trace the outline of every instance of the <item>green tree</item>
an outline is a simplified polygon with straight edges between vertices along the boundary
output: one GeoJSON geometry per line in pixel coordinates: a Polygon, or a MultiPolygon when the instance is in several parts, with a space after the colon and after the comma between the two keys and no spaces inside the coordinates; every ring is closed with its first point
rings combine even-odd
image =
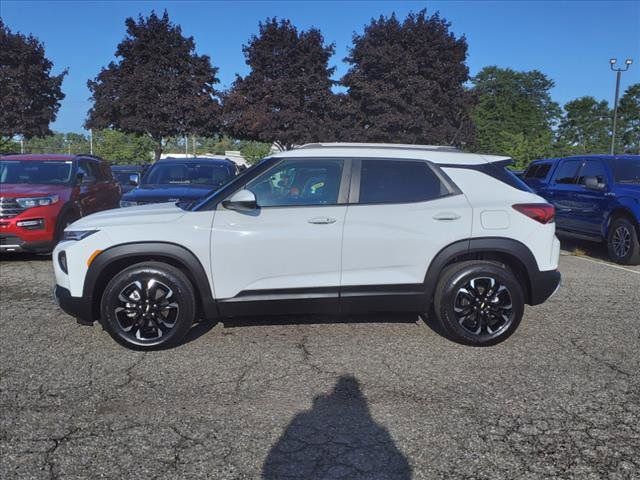
{"type": "Polygon", "coordinates": [[[335,132],[331,114],[334,97],[331,89],[334,83],[330,78],[335,69],[327,65],[334,50],[333,44],[325,45],[321,31],[312,28],[306,31],[299,31],[290,21],[271,18],[259,24],[259,34],[252,37],[243,50],[250,73],[244,77],[238,76],[224,98],[224,123],[226,132],[236,138],[270,143],[275,142],[285,150],[296,144],[333,139],[335,132]]]}
{"type": "Polygon", "coordinates": [[[532,159],[550,155],[554,152],[553,128],[557,123],[561,115],[561,110],[558,104],[551,99],[550,91],[555,83],[545,75],[537,70],[522,72],[491,66],[483,69],[472,79],[474,92],[479,100],[473,114],[476,130],[476,142],[473,150],[486,153],[506,153],[511,155],[520,166],[525,166],[532,159]],[[517,141],[520,147],[510,146],[510,141],[517,141]]]}
{"type": "Polygon", "coordinates": [[[69,154],[89,153],[90,149],[90,143],[88,137],[82,134],[74,133],[65,133],[55,132],[51,135],[40,137],[36,137],[24,142],[25,152],[32,153],[46,153],[69,154]]]}
{"type": "Polygon", "coordinates": [[[606,101],[598,101],[590,96],[584,96],[566,103],[564,107],[565,114],[560,122],[557,133],[559,142],[569,145],[574,153],[578,154],[591,153],[608,153],[611,140],[611,111],[606,101]]]}
{"type": "Polygon", "coordinates": [[[111,129],[105,129],[103,130],[95,131],[93,141],[95,154],[115,164],[144,164],[150,162],[153,158],[153,153],[155,145],[152,139],[148,136],[142,135],[129,134],[111,129]]]}
{"type": "Polygon", "coordinates": [[[640,154],[640,83],[636,83],[628,87],[620,100],[618,109],[619,121],[619,129],[617,135],[620,141],[620,147],[619,151],[630,153],[640,154]]]}
{"type": "Polygon", "coordinates": [[[463,145],[473,139],[473,127],[470,116],[474,98],[464,86],[469,79],[466,59],[468,46],[464,35],[457,38],[450,30],[450,24],[437,14],[430,16],[423,10],[417,13],[411,13],[401,22],[393,15],[372,20],[365,28],[363,33],[354,35],[352,47],[346,60],[351,66],[341,82],[348,90],[347,104],[340,98],[342,109],[353,110],[356,116],[348,115],[343,130],[351,140],[402,143],[414,143],[463,145]]]}
{"type": "Polygon", "coordinates": [[[88,82],[94,104],[88,114],[87,127],[96,129],[113,128],[129,133],[148,135],[154,142],[155,159],[159,158],[163,149],[163,138],[191,134],[213,134],[219,129],[220,109],[215,88],[217,68],[213,67],[208,56],[195,54],[195,43],[192,37],[184,37],[180,27],[170,22],[166,10],[161,17],[152,12],[150,17],[126,18],[127,36],[118,46],[115,54],[118,60],[102,70],[96,78],[88,82]]]}
{"type": "Polygon", "coordinates": [[[11,32],[0,18],[0,144],[9,141],[14,135],[21,135],[26,138],[50,134],[49,124],[55,120],[61,101],[64,97],[61,86],[66,70],[58,75],[51,75],[52,63],[46,56],[43,44],[34,37],[11,32]]]}
{"type": "Polygon", "coordinates": [[[272,144],[259,142],[252,141],[245,142],[240,149],[240,151],[245,160],[251,165],[252,165],[268,155],[271,151],[272,144]]]}

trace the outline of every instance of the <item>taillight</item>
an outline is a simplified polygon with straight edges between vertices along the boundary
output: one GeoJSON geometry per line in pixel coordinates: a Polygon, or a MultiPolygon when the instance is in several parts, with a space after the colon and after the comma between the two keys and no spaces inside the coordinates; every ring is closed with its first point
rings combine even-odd
{"type": "Polygon", "coordinates": [[[517,211],[543,224],[546,224],[554,221],[555,209],[553,205],[546,203],[530,203],[526,204],[516,204],[512,206],[517,211]]]}

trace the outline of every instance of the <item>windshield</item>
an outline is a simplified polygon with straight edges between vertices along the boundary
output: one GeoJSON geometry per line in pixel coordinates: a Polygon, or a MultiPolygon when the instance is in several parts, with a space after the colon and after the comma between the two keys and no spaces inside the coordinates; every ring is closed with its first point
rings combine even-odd
{"type": "Polygon", "coordinates": [[[131,171],[112,171],[114,177],[119,184],[124,185],[128,185],[130,181],[130,177],[133,175],[139,175],[139,172],[131,171]]]}
{"type": "Polygon", "coordinates": [[[616,183],[625,184],[640,184],[640,157],[632,159],[630,158],[618,158],[615,162],[615,175],[616,183]]]}
{"type": "Polygon", "coordinates": [[[196,163],[156,163],[144,177],[142,184],[181,185],[196,185],[219,186],[227,182],[234,175],[229,165],[205,163],[200,164],[196,163]]]}
{"type": "Polygon", "coordinates": [[[67,184],[71,182],[72,165],[72,161],[22,160],[0,160],[0,184],[67,184]]]}

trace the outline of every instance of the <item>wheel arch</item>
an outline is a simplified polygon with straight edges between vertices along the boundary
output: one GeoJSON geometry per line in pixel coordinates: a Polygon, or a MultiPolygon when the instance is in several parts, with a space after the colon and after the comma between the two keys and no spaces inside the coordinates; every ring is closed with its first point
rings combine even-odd
{"type": "Polygon", "coordinates": [[[535,280],[540,273],[534,255],[527,246],[516,240],[499,237],[482,237],[462,240],[453,243],[445,247],[435,256],[428,269],[425,278],[425,288],[428,301],[432,301],[438,280],[443,270],[451,264],[471,260],[497,261],[505,264],[511,269],[521,283],[525,296],[526,304],[537,304],[534,288],[535,280]]]}
{"type": "Polygon", "coordinates": [[[193,285],[199,312],[207,318],[213,318],[219,315],[216,303],[213,298],[211,286],[205,270],[201,263],[194,253],[185,247],[180,245],[168,242],[136,242],[114,246],[100,253],[91,264],[85,278],[83,290],[83,297],[90,299],[93,318],[100,318],[100,299],[110,279],[118,272],[129,266],[146,261],[157,261],[169,264],[183,271],[193,285]]]}
{"type": "Polygon", "coordinates": [[[629,219],[635,227],[638,235],[640,236],[640,224],[637,219],[632,210],[626,206],[622,205],[618,205],[611,211],[609,215],[605,226],[604,239],[607,240],[611,226],[614,221],[619,218],[624,217],[629,219]]]}

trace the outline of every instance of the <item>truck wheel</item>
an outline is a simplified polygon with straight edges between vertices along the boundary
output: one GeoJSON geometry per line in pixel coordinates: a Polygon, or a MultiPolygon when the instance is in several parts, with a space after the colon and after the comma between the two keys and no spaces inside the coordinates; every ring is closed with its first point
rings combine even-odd
{"type": "Polygon", "coordinates": [[[131,349],[144,350],[165,348],[177,345],[185,336],[192,325],[196,315],[196,302],[193,286],[184,273],[173,266],[160,262],[145,262],[128,267],[113,277],[106,287],[101,300],[101,320],[104,327],[113,338],[121,344],[131,349]]]}
{"type": "Polygon", "coordinates": [[[609,230],[607,241],[608,252],[611,259],[617,263],[631,265],[636,265],[640,264],[640,244],[638,236],[638,231],[633,223],[628,218],[620,217],[613,221],[609,230]]]}
{"type": "Polygon", "coordinates": [[[508,338],[518,327],[524,312],[524,296],[522,287],[513,273],[500,263],[484,261],[467,261],[451,265],[442,272],[434,295],[434,311],[445,333],[453,340],[459,343],[475,346],[490,346],[501,342],[508,338]]]}

